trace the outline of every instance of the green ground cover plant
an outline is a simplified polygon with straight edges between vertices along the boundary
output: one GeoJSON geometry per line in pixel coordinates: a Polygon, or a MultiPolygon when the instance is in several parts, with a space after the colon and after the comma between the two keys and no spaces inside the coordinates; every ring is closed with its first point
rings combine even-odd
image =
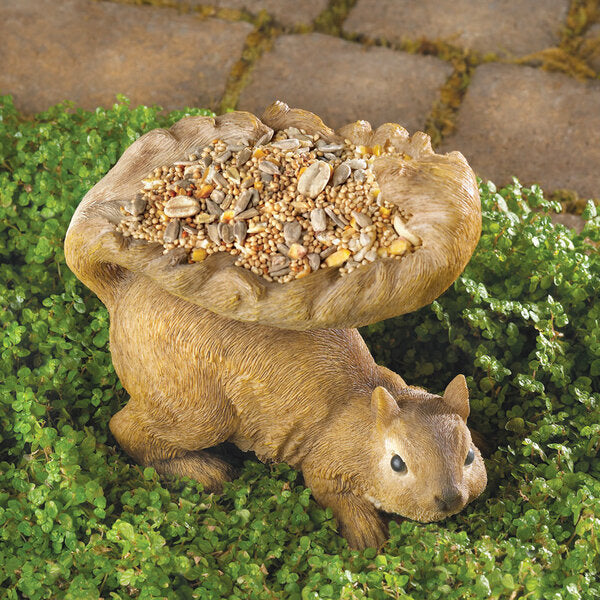
{"type": "Polygon", "coordinates": [[[28,120],[18,115],[9,96],[0,98],[0,594],[6,599],[192,598],[395,599],[505,599],[584,600],[600,597],[600,463],[596,457],[600,444],[600,218],[591,202],[583,215],[587,223],[582,235],[552,224],[548,215],[559,205],[545,199],[539,187],[524,188],[517,182],[501,190],[482,181],[483,235],[470,264],[452,288],[431,305],[413,314],[367,327],[362,331],[376,358],[412,383],[439,393],[459,371],[468,376],[471,399],[470,425],[482,433],[487,443],[489,485],[485,493],[460,514],[441,523],[422,524],[400,519],[390,523],[390,538],[381,553],[349,551],[330,513],[316,505],[298,474],[285,465],[268,467],[247,456],[238,478],[220,495],[208,495],[193,481],[161,482],[154,471],[132,463],[111,437],[107,421],[128,399],[112,368],[108,345],[108,315],[102,304],[66,268],[62,247],[65,232],[77,203],[139,135],[158,126],[168,126],[187,114],[209,114],[199,109],[164,114],[157,108],[131,108],[123,98],[111,109],[88,112],[61,105],[28,120]]]}

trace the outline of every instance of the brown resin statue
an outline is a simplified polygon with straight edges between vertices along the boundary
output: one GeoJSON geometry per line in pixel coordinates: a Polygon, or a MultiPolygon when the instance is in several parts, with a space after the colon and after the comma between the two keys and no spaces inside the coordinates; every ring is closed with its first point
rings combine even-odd
{"type": "Polygon", "coordinates": [[[386,124],[374,131],[362,120],[333,132],[316,115],[276,102],[260,119],[246,112],[183,119],[170,128],[151,131],[131,145],[111,171],[83,199],[74,215],[65,239],[66,262],[79,279],[96,293],[110,313],[110,346],[114,367],[131,400],[109,421],[112,434],[129,455],[163,475],[189,476],[215,492],[234,475],[229,464],[211,453],[210,447],[228,441],[268,462],[286,462],[301,471],[317,502],[332,509],[342,534],[352,548],[379,547],[388,535],[380,510],[428,523],[455,514],[482,492],[486,484],[485,465],[466,425],[470,403],[464,375],[455,376],[441,396],[407,385],[399,375],[375,363],[356,328],[426,306],[448,288],[465,267],[480,237],[481,211],[476,178],[461,153],[435,154],[425,133],[408,134],[400,125],[386,124]]]}

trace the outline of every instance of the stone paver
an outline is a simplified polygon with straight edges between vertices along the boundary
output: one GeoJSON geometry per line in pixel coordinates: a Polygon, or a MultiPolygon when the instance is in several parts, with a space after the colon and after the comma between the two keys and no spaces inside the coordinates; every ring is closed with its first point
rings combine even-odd
{"type": "Polygon", "coordinates": [[[303,0],[300,2],[296,0],[214,0],[211,2],[204,0],[199,0],[199,3],[212,5],[221,8],[244,9],[255,15],[264,10],[272,16],[283,25],[290,27],[296,25],[307,25],[313,22],[320,13],[327,8],[328,0],[303,0]]]}
{"type": "Polygon", "coordinates": [[[283,36],[277,39],[272,49],[261,58],[252,74],[250,83],[242,92],[238,108],[261,114],[264,108],[278,98],[293,107],[301,107],[318,113],[327,124],[335,128],[358,119],[369,120],[374,127],[389,121],[400,123],[410,131],[422,129],[443,84],[452,71],[449,65],[435,58],[412,55],[383,48],[370,48],[321,34],[283,36]]]}
{"type": "Polygon", "coordinates": [[[445,140],[442,146],[443,151],[461,150],[479,176],[493,180],[498,186],[507,183],[512,175],[516,175],[524,184],[539,183],[546,192],[562,188],[574,190],[584,197],[600,197],[600,81],[579,82],[563,74],[545,72],[535,68],[510,65],[490,64],[478,67],[459,111],[456,133],[445,140]]]}
{"type": "Polygon", "coordinates": [[[222,96],[231,67],[240,56],[246,37],[253,27],[246,23],[230,23],[215,19],[202,20],[194,16],[180,14],[177,10],[125,5],[85,0],[20,0],[16,2],[0,2],[0,38],[2,42],[2,68],[0,72],[0,91],[13,94],[17,107],[28,114],[41,111],[60,101],[68,99],[85,108],[113,105],[116,93],[126,94],[134,104],[159,104],[170,110],[190,106],[215,107],[222,96]]]}
{"type": "Polygon", "coordinates": [[[581,216],[573,214],[565,213],[561,213],[557,214],[552,214],[551,219],[554,224],[561,224],[569,228],[574,229],[577,233],[581,233],[585,225],[585,222],[581,216]]]}
{"type": "Polygon", "coordinates": [[[567,15],[569,0],[496,0],[491,2],[480,0],[395,0],[359,0],[344,24],[344,31],[351,33],[361,33],[373,38],[383,38],[395,42],[425,38],[431,40],[444,40],[455,45],[485,53],[494,52],[502,56],[520,56],[538,51],[558,44],[558,34],[567,15]]]}

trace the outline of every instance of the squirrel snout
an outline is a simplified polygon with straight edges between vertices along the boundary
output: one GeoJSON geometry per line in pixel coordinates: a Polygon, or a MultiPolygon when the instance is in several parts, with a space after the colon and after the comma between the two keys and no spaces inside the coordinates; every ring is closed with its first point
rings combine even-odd
{"type": "Polygon", "coordinates": [[[459,511],[463,507],[466,498],[464,494],[459,488],[444,488],[440,494],[434,496],[434,501],[436,506],[441,512],[448,513],[454,513],[459,511]]]}

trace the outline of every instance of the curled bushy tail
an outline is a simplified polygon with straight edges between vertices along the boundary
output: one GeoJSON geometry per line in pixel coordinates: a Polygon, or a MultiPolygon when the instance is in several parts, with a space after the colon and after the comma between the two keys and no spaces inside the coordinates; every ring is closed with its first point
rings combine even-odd
{"type": "Polygon", "coordinates": [[[109,307],[117,300],[121,284],[136,273],[148,277],[169,293],[226,317],[289,329],[308,329],[361,326],[416,310],[430,303],[448,288],[463,270],[475,248],[481,232],[481,210],[476,178],[463,156],[457,152],[444,155],[434,154],[427,135],[419,132],[410,137],[405,129],[396,124],[385,124],[373,132],[366,121],[359,121],[334,132],[315,115],[278,102],[269,107],[261,120],[248,113],[236,112],[214,118],[198,117],[183,119],[168,130],[155,130],[141,137],[123,155],[115,167],[84,197],[73,218],[65,239],[65,253],[68,265],[109,307]],[[227,143],[254,142],[271,129],[282,129],[291,125],[331,141],[350,140],[353,144],[374,147],[394,146],[397,154],[376,158],[373,167],[377,181],[386,200],[396,205],[410,230],[420,241],[420,246],[400,259],[382,258],[341,277],[337,269],[321,269],[305,277],[283,284],[268,281],[243,268],[234,266],[235,257],[221,251],[196,264],[187,264],[187,254],[182,248],[163,254],[163,245],[124,237],[115,229],[122,217],[119,206],[135,197],[143,178],[155,168],[183,159],[195,149],[220,138],[227,143]]]}

